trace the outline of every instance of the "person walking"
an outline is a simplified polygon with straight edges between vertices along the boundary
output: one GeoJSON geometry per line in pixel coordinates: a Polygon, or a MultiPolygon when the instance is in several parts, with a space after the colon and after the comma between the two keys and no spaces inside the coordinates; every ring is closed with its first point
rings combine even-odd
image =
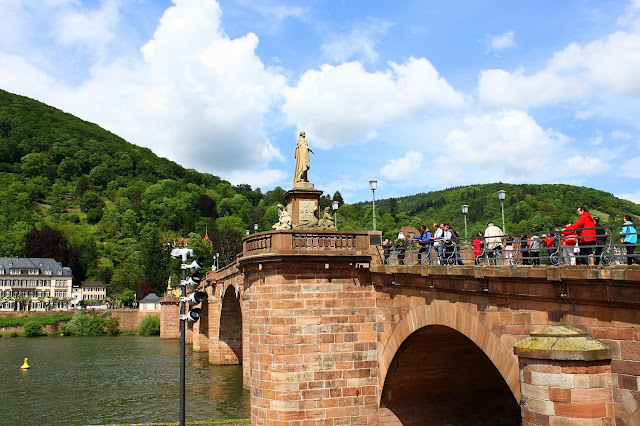
{"type": "Polygon", "coordinates": [[[640,264],[640,258],[634,254],[635,247],[637,243],[637,231],[631,219],[630,215],[624,215],[624,225],[621,232],[621,236],[623,237],[623,244],[626,248],[626,255],[627,265],[632,265],[634,261],[636,264],[640,264]]]}
{"type": "Polygon", "coordinates": [[[425,225],[421,225],[421,234],[413,237],[418,240],[420,248],[417,253],[418,259],[418,264],[422,264],[422,253],[426,253],[428,260],[428,264],[431,265],[431,256],[430,251],[432,239],[432,235],[430,231],[426,227],[425,225]]]}
{"type": "Polygon", "coordinates": [[[484,233],[485,239],[485,248],[487,251],[487,255],[489,260],[489,264],[496,265],[502,264],[501,260],[498,259],[501,257],[503,230],[497,226],[492,223],[494,222],[489,222],[486,229],[484,233]]]}
{"type": "Polygon", "coordinates": [[[433,235],[434,246],[437,250],[438,256],[438,264],[443,266],[444,262],[444,253],[445,243],[443,238],[444,230],[444,223],[440,225],[438,223],[434,223],[433,226],[434,230],[433,235]]]}
{"type": "Polygon", "coordinates": [[[580,250],[579,255],[579,263],[583,265],[594,265],[593,253],[593,249],[596,243],[596,237],[595,222],[593,218],[583,205],[582,205],[577,208],[577,212],[579,216],[578,220],[573,224],[569,225],[564,229],[571,230],[576,230],[578,237],[578,245],[580,250]]]}
{"type": "Polygon", "coordinates": [[[561,238],[562,256],[564,260],[564,265],[576,265],[575,248],[577,241],[577,236],[576,232],[568,229],[569,224],[566,220],[562,224],[561,238]]]}
{"type": "Polygon", "coordinates": [[[600,264],[603,251],[606,244],[606,232],[604,227],[600,223],[600,217],[594,217],[596,236],[596,246],[594,252],[594,265],[599,265],[600,264]]]}

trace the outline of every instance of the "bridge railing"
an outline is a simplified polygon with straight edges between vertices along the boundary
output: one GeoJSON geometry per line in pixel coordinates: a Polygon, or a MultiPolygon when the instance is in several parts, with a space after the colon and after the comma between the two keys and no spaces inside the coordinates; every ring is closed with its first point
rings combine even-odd
{"type": "Polygon", "coordinates": [[[246,236],[243,240],[242,257],[269,253],[278,254],[309,254],[333,252],[337,254],[356,254],[360,255],[369,254],[369,234],[365,232],[346,232],[336,231],[332,232],[322,231],[318,232],[300,231],[267,231],[246,236]]]}
{"type": "Polygon", "coordinates": [[[393,265],[475,265],[510,266],[527,265],[531,266],[544,265],[601,265],[640,264],[640,253],[635,254],[635,249],[638,245],[636,233],[621,226],[603,226],[595,228],[583,228],[567,231],[560,229],[549,231],[541,231],[524,234],[507,234],[501,237],[477,238],[460,238],[457,242],[451,241],[439,246],[432,243],[426,246],[419,245],[416,239],[412,238],[376,246],[377,263],[393,265]],[[587,236],[583,233],[593,234],[593,230],[598,233],[594,236],[587,236]]]}

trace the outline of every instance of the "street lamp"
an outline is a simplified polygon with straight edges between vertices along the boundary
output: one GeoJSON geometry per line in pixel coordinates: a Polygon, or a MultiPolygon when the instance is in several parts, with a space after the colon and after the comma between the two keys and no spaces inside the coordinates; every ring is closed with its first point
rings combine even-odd
{"type": "Polygon", "coordinates": [[[462,212],[464,215],[465,237],[465,241],[467,238],[467,215],[469,208],[469,206],[465,204],[466,205],[462,205],[462,212]]]}
{"type": "Polygon", "coordinates": [[[247,236],[250,235],[250,230],[248,229],[246,229],[246,234],[247,236]]]}
{"type": "Polygon", "coordinates": [[[254,225],[254,232],[255,234],[258,230],[258,225],[256,222],[254,225]]]}
{"type": "Polygon", "coordinates": [[[370,189],[372,190],[373,200],[373,229],[375,232],[376,228],[376,224],[375,207],[375,191],[377,187],[377,180],[370,180],[369,183],[370,189]]]}
{"type": "Polygon", "coordinates": [[[339,205],[338,201],[334,200],[332,204],[332,207],[334,211],[334,224],[337,230],[337,210],[339,206],[339,205]]]}
{"type": "Polygon", "coordinates": [[[501,201],[502,211],[502,222],[503,226],[502,229],[504,234],[507,234],[505,227],[504,208],[504,202],[506,195],[506,191],[502,190],[499,190],[498,193],[499,200],[501,201]]]}

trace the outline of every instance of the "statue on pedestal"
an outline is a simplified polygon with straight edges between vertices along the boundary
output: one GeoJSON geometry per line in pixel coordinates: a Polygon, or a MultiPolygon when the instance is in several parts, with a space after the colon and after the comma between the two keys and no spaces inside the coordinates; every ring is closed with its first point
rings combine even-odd
{"type": "Polygon", "coordinates": [[[294,155],[296,160],[293,179],[293,188],[296,188],[298,182],[308,182],[307,173],[310,167],[310,159],[309,152],[314,153],[309,147],[305,138],[305,131],[300,131],[294,155]]]}

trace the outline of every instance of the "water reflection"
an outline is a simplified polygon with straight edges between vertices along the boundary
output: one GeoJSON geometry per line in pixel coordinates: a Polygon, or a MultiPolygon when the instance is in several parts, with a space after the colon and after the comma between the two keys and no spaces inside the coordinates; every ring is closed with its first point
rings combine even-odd
{"type": "MultiPolygon", "coordinates": [[[[85,425],[127,423],[178,422],[179,412],[179,341],[135,336],[122,336],[114,338],[103,337],[97,338],[44,337],[40,338],[1,338],[0,343],[0,424],[25,425],[39,424],[56,425],[85,425]],[[19,369],[24,357],[28,357],[32,369],[24,370],[19,369]]],[[[242,366],[209,366],[207,353],[194,353],[187,347],[187,384],[186,417],[187,421],[221,418],[246,418],[250,416],[249,393],[242,388],[242,366]]]]}

